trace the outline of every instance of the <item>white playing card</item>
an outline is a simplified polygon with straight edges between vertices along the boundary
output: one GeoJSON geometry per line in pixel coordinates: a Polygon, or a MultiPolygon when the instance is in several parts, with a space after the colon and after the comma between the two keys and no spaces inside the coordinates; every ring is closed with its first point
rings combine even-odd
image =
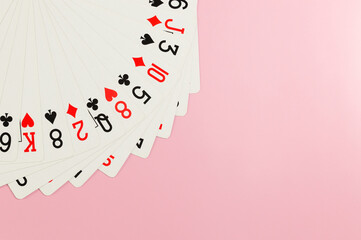
{"type": "Polygon", "coordinates": [[[26,3],[27,10],[23,13],[28,16],[23,25],[24,25],[21,37],[17,36],[16,40],[22,40],[22,42],[16,45],[16,51],[21,52],[25,52],[23,79],[23,91],[21,115],[20,137],[19,150],[17,162],[42,162],[44,157],[43,132],[40,104],[40,97],[37,66],[36,52],[34,47],[35,42],[34,33],[34,25],[33,6],[28,0],[26,3]]]}
{"type": "Polygon", "coordinates": [[[13,50],[17,47],[16,44],[21,44],[21,40],[16,41],[18,35],[21,35],[24,30],[27,17],[26,10],[26,3],[24,7],[22,3],[15,4],[14,15],[7,15],[7,18],[2,21],[2,32],[5,28],[6,35],[1,47],[2,54],[0,54],[1,93],[0,108],[0,147],[1,161],[4,162],[17,160],[18,149],[19,145],[17,144],[19,140],[21,115],[20,117],[22,91],[23,83],[22,81],[24,57],[25,57],[25,51],[17,51],[13,54],[13,50]],[[10,25],[6,28],[4,21],[10,20],[10,25]],[[21,14],[25,14],[22,17],[21,14]]]}

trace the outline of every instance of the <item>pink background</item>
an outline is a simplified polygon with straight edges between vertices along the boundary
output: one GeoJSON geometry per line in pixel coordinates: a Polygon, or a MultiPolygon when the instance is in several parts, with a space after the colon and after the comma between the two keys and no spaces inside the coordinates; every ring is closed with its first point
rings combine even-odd
{"type": "Polygon", "coordinates": [[[44,197],[39,191],[22,201],[15,200],[7,187],[0,188],[0,239],[117,239],[166,240],[236,239],[255,240],[320,240],[361,239],[361,4],[360,0],[234,0],[230,1],[200,0],[199,8],[202,82],[202,93],[191,97],[189,113],[186,117],[177,119],[172,137],[168,140],[158,140],[151,156],[147,161],[132,156],[117,178],[111,179],[98,172],[82,189],[76,189],[68,184],[52,197],[44,197]]]}

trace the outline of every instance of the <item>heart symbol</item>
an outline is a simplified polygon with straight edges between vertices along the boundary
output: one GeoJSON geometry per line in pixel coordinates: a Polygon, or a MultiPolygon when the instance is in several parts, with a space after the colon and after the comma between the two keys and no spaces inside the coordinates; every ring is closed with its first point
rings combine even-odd
{"type": "Polygon", "coordinates": [[[118,95],[116,91],[106,88],[105,89],[105,96],[107,101],[110,102],[114,99],[112,98],[116,98],[118,95]]]}
{"type": "Polygon", "coordinates": [[[56,112],[49,110],[49,112],[45,114],[45,118],[52,124],[53,124],[56,118],[57,114],[56,112]]]}
{"type": "Polygon", "coordinates": [[[148,45],[154,43],[154,42],[150,35],[149,34],[146,34],[140,38],[143,39],[142,44],[144,45],[148,45]]]}
{"type": "Polygon", "coordinates": [[[21,125],[22,125],[23,128],[29,127],[33,127],[34,126],[34,122],[32,118],[30,117],[28,113],[27,112],[23,120],[21,125]]]}

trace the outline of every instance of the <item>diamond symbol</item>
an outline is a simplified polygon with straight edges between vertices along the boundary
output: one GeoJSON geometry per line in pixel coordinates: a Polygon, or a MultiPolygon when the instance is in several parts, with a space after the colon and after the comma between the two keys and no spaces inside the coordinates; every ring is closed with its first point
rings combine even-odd
{"type": "Polygon", "coordinates": [[[78,109],[70,104],[69,103],[67,114],[68,114],[74,117],[75,119],[76,115],[78,109]]]}
{"type": "Polygon", "coordinates": [[[157,25],[163,23],[157,18],[159,17],[155,16],[154,17],[147,19],[151,24],[153,27],[157,25]]]}
{"type": "Polygon", "coordinates": [[[133,60],[135,64],[136,67],[145,66],[144,62],[142,57],[138,57],[140,58],[133,58],[133,60]]]}

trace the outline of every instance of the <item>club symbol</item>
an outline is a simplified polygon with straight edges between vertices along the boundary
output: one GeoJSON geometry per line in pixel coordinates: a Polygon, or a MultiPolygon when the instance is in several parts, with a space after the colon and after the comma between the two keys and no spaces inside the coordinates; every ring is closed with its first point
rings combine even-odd
{"type": "Polygon", "coordinates": [[[88,101],[87,106],[88,108],[92,108],[94,111],[98,110],[98,104],[97,106],[98,102],[98,101],[97,99],[93,99],[93,101],[90,97],[89,99],[89,103],[88,101]]]}
{"type": "Polygon", "coordinates": [[[57,116],[57,113],[54,111],[48,110],[48,113],[45,114],[45,118],[52,124],[54,124],[54,122],[57,116]]]}
{"type": "Polygon", "coordinates": [[[158,7],[163,4],[163,1],[159,0],[150,0],[149,3],[151,3],[151,6],[156,7],[158,7]]]}
{"type": "Polygon", "coordinates": [[[126,74],[122,75],[124,76],[120,75],[119,74],[119,78],[120,78],[118,82],[121,86],[122,85],[124,84],[125,86],[129,86],[130,84],[129,76],[126,74]]]}
{"type": "Polygon", "coordinates": [[[12,123],[13,119],[11,116],[8,116],[8,113],[5,113],[5,115],[0,117],[0,119],[3,123],[4,128],[5,127],[8,127],[11,121],[12,123]]]}
{"type": "Polygon", "coordinates": [[[153,44],[154,42],[150,35],[148,34],[143,35],[145,36],[141,36],[142,44],[145,45],[153,44]]]}

